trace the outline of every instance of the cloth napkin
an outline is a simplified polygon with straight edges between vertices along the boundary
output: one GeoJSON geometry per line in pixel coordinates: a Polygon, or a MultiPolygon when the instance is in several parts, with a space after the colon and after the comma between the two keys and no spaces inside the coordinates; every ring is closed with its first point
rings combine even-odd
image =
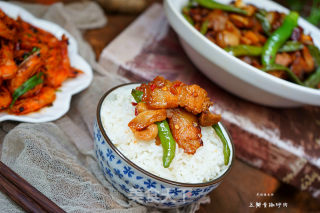
{"type": "MultiPolygon", "coordinates": [[[[70,110],[65,116],[52,123],[33,124],[12,122],[8,121],[0,123],[0,139],[1,161],[7,165],[67,212],[159,212],[159,210],[145,207],[129,200],[112,187],[104,177],[96,161],[93,150],[93,137],[92,130],[97,104],[100,98],[107,90],[128,80],[116,74],[109,72],[96,63],[94,53],[91,47],[82,37],[82,31],[104,26],[107,20],[101,8],[94,2],[85,2],[66,4],[58,3],[48,6],[13,2],[39,17],[57,23],[71,33],[77,41],[80,55],[88,61],[94,70],[94,80],[90,87],[83,92],[73,97],[70,110]]],[[[0,192],[0,212],[23,212],[23,210],[0,192]]],[[[169,212],[194,212],[198,209],[200,204],[210,202],[209,197],[205,197],[196,203],[180,209],[174,209],[169,212]]]]}

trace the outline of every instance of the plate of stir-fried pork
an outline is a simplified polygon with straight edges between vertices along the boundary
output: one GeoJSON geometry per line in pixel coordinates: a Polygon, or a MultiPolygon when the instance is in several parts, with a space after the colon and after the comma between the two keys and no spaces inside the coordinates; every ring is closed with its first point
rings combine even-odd
{"type": "Polygon", "coordinates": [[[182,44],[188,55],[197,67],[212,80],[229,91],[244,98],[261,104],[280,107],[297,106],[305,104],[320,105],[320,53],[319,46],[320,32],[317,28],[301,18],[297,12],[288,10],[274,2],[267,0],[256,1],[250,0],[238,0],[234,1],[222,0],[165,0],[165,9],[170,23],[179,35],[182,44]]]}
{"type": "Polygon", "coordinates": [[[70,34],[57,25],[50,22],[38,19],[34,17],[26,11],[16,6],[4,2],[0,2],[0,108],[0,121],[8,120],[12,120],[28,122],[42,122],[51,121],[57,119],[66,113],[70,106],[70,102],[72,95],[79,92],[88,87],[92,79],[92,70],[86,61],[77,54],[77,44],[70,34]]]}

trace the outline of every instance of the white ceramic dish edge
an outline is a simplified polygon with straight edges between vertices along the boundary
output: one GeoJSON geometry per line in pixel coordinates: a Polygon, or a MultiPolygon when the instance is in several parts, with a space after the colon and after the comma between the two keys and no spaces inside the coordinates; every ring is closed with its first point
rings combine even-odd
{"type": "Polygon", "coordinates": [[[64,33],[69,39],[68,51],[70,62],[72,66],[83,71],[84,72],[75,78],[66,80],[56,93],[56,99],[51,107],[46,107],[36,112],[25,115],[18,116],[9,114],[4,112],[0,113],[0,121],[11,120],[16,121],[36,123],[41,122],[47,122],[55,120],[63,116],[69,109],[72,96],[73,95],[83,90],[89,86],[93,78],[93,73],[91,68],[89,64],[77,53],[78,49],[76,41],[68,32],[59,26],[55,24],[48,21],[42,20],[36,18],[31,14],[25,10],[19,7],[9,3],[4,2],[0,2],[0,8],[8,15],[15,18],[19,15],[22,19],[34,25],[51,33],[60,39],[64,33]]]}
{"type": "MultiPolygon", "coordinates": [[[[231,92],[246,99],[262,104],[271,106],[282,107],[299,106],[307,104],[320,106],[320,90],[313,89],[297,85],[287,81],[274,77],[255,68],[234,57],[207,39],[187,22],[181,14],[181,9],[187,2],[187,0],[165,0],[164,6],[169,22],[181,38],[182,44],[191,59],[210,79],[231,92]],[[228,78],[220,76],[224,75],[217,72],[213,74],[209,68],[212,65],[220,67],[218,71],[228,73],[228,78]],[[254,89],[260,92],[259,94],[255,93],[254,89]],[[239,82],[234,82],[237,78],[239,82]],[[230,78],[234,78],[232,82],[230,78]],[[216,57],[211,57],[213,55],[216,57]]],[[[287,13],[289,10],[269,0],[260,0],[258,6],[257,1],[251,0],[245,0],[243,1],[268,10],[275,10],[287,13]]],[[[319,47],[320,35],[320,31],[315,27],[300,17],[299,25],[303,27],[306,33],[310,33],[314,40],[315,44],[319,47]]],[[[228,3],[228,0],[219,0],[219,2],[228,3]]]]}

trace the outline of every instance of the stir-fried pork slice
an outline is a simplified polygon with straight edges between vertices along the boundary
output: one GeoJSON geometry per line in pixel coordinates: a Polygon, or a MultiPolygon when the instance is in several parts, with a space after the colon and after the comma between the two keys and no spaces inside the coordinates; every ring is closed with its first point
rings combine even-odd
{"type": "Polygon", "coordinates": [[[311,36],[309,35],[307,35],[303,33],[302,34],[300,38],[300,42],[301,42],[306,45],[313,45],[313,40],[311,36]]]}
{"type": "Polygon", "coordinates": [[[254,23],[252,18],[250,17],[240,15],[236,14],[230,14],[229,17],[230,19],[237,27],[242,28],[252,28],[254,23]]]}
{"type": "Polygon", "coordinates": [[[294,53],[293,57],[294,59],[292,64],[291,67],[292,72],[296,75],[297,75],[301,80],[304,74],[305,67],[307,66],[306,63],[303,58],[300,51],[298,51],[294,53]]]}
{"type": "Polygon", "coordinates": [[[213,29],[215,31],[221,31],[225,30],[228,19],[228,15],[227,13],[222,11],[223,10],[214,10],[210,12],[206,18],[209,22],[209,27],[213,29]]]}
{"type": "Polygon", "coordinates": [[[148,110],[140,113],[134,118],[130,121],[128,125],[131,129],[138,130],[142,130],[152,124],[156,122],[161,121],[166,119],[166,110],[164,109],[160,109],[158,110],[148,110]]]}
{"type": "Polygon", "coordinates": [[[215,39],[218,45],[223,48],[227,46],[234,46],[239,44],[241,36],[241,32],[240,31],[232,22],[228,20],[226,23],[225,29],[221,31],[216,31],[216,34],[215,39]]]}
{"type": "Polygon", "coordinates": [[[142,100],[144,102],[151,108],[156,109],[162,109],[177,108],[178,106],[183,107],[188,111],[194,114],[198,114],[208,109],[212,105],[206,91],[197,85],[185,85],[179,81],[171,82],[166,80],[162,77],[158,76],[151,82],[147,84],[142,84],[140,87],[136,88],[144,93],[142,100]]]}
{"type": "MultiPolygon", "coordinates": [[[[153,123],[154,124],[151,124],[145,128],[141,130],[139,130],[130,127],[135,137],[136,138],[140,140],[150,141],[151,140],[156,138],[158,134],[158,130],[157,125],[153,123]]],[[[146,103],[142,102],[139,102],[136,106],[135,110],[135,114],[136,116],[144,112],[149,111],[155,111],[148,107],[146,103]]]]}
{"type": "Polygon", "coordinates": [[[199,122],[201,126],[211,126],[218,123],[221,119],[221,115],[219,114],[215,114],[210,112],[210,111],[206,111],[201,113],[199,118],[199,122]]]}
{"type": "Polygon", "coordinates": [[[202,112],[207,110],[212,104],[212,102],[210,102],[210,98],[208,96],[207,92],[199,86],[197,85],[183,85],[179,90],[179,106],[184,108],[188,111],[193,113],[194,114],[198,114],[202,112]]]}
{"type": "Polygon", "coordinates": [[[149,110],[153,110],[149,108],[147,104],[143,102],[139,102],[136,106],[135,111],[135,115],[137,115],[142,112],[149,110]]]}
{"type": "Polygon", "coordinates": [[[282,65],[286,67],[290,65],[293,61],[291,56],[287,53],[278,53],[276,56],[275,63],[278,64],[282,65]]]}
{"type": "Polygon", "coordinates": [[[142,140],[149,141],[156,138],[158,134],[158,128],[156,124],[152,124],[150,125],[144,129],[139,131],[134,129],[131,129],[134,134],[135,138],[142,140]]]}
{"type": "Polygon", "coordinates": [[[169,125],[173,136],[177,143],[178,143],[179,147],[183,148],[186,153],[190,154],[194,154],[199,147],[203,145],[203,143],[201,139],[201,130],[199,125],[198,124],[197,117],[191,113],[186,111],[186,110],[179,108],[175,108],[177,109],[172,109],[168,110],[168,115],[169,125]]]}
{"type": "Polygon", "coordinates": [[[166,80],[162,77],[158,76],[151,82],[147,84],[142,84],[140,87],[136,88],[144,93],[142,100],[142,101],[147,103],[151,108],[160,109],[169,108],[173,108],[178,107],[178,95],[177,97],[172,88],[173,87],[174,88],[175,87],[173,83],[167,80],[166,80]]]}
{"type": "Polygon", "coordinates": [[[307,72],[311,72],[313,71],[315,67],[314,60],[309,50],[305,45],[302,51],[303,57],[305,61],[306,65],[305,70],[307,72]]]}
{"type": "Polygon", "coordinates": [[[250,43],[248,44],[253,45],[259,45],[261,37],[259,37],[259,33],[256,33],[252,31],[248,30],[249,31],[245,31],[243,34],[244,37],[250,41],[250,43]]]}
{"type": "Polygon", "coordinates": [[[218,45],[222,48],[224,48],[230,46],[235,46],[239,45],[240,41],[240,37],[233,33],[225,30],[224,31],[218,32],[216,37],[216,41],[218,45]]]}
{"type": "Polygon", "coordinates": [[[285,16],[285,14],[275,11],[270,11],[269,13],[268,11],[266,17],[271,25],[273,31],[274,30],[275,30],[281,26],[285,16]]]}

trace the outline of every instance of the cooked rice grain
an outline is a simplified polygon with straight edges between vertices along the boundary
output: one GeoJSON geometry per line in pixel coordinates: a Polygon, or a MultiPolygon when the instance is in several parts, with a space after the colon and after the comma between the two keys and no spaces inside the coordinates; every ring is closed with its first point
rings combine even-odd
{"type": "Polygon", "coordinates": [[[223,147],[221,141],[215,133],[212,127],[201,127],[203,144],[196,152],[194,155],[186,154],[183,149],[176,147],[176,151],[175,156],[169,168],[164,168],[162,162],[162,145],[158,146],[155,144],[155,140],[149,141],[142,141],[136,139],[127,124],[135,117],[135,109],[132,103],[134,100],[131,95],[131,90],[138,85],[127,85],[129,86],[120,87],[109,94],[104,101],[101,108],[101,117],[103,126],[108,136],[114,144],[126,157],[145,170],[155,175],[174,181],[186,183],[198,183],[207,182],[217,177],[227,169],[224,163],[223,147]]]}

